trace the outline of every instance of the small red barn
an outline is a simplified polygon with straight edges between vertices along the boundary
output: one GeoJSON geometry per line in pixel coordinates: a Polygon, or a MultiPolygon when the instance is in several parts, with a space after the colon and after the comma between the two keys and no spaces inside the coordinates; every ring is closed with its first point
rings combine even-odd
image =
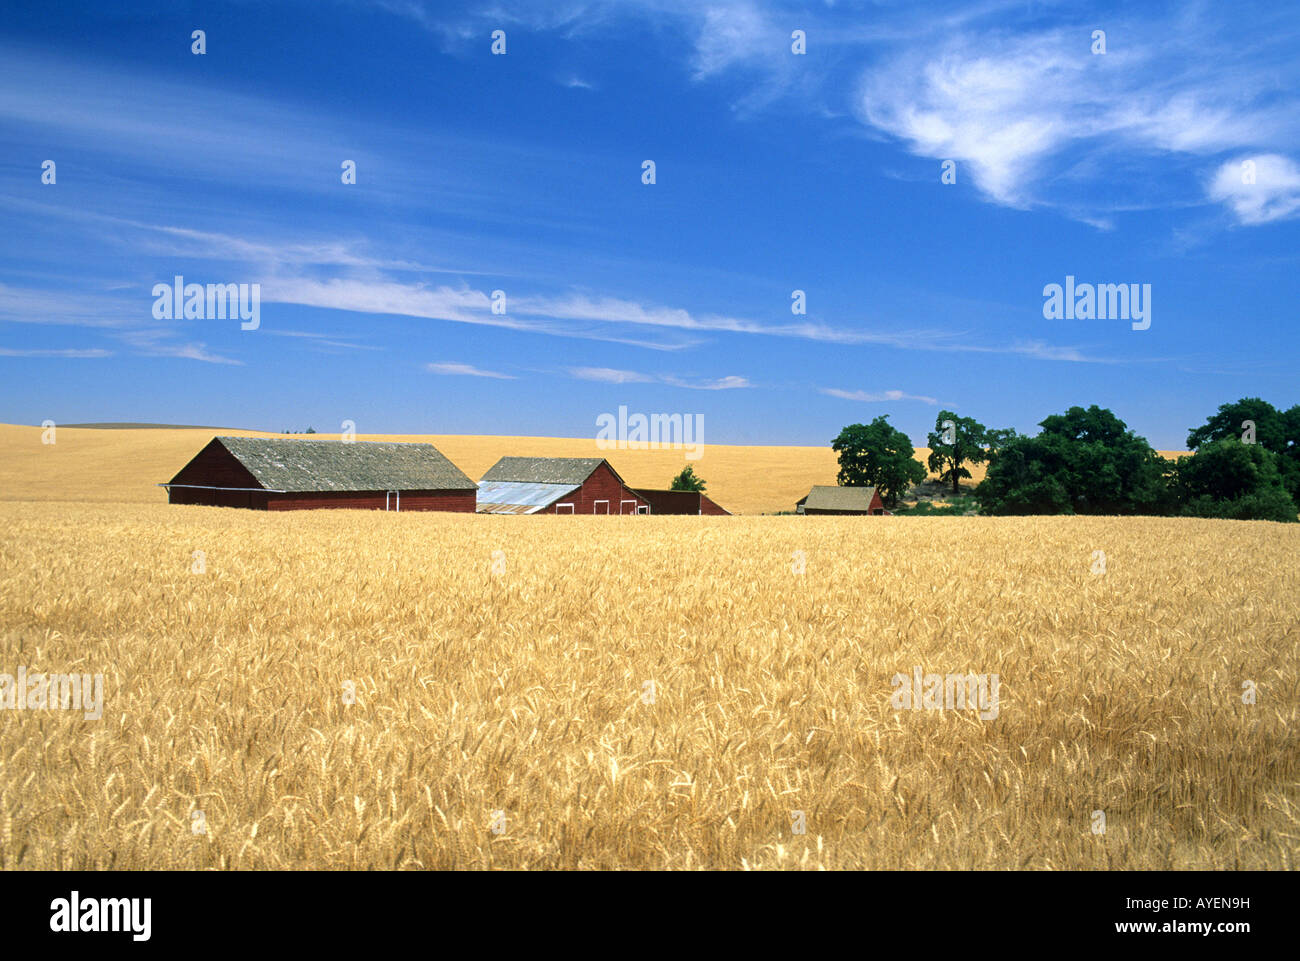
{"type": "Polygon", "coordinates": [[[476,484],[429,443],[355,442],[244,437],[215,437],[166,485],[170,503],[239,507],[266,510],[344,508],[401,511],[475,511],[476,484]]]}
{"type": "Polygon", "coordinates": [[[723,515],[730,516],[730,512],[722,508],[702,492],[644,489],[635,489],[635,493],[645,498],[650,505],[650,513],[662,515],[723,515]]]}
{"type": "Polygon", "coordinates": [[[604,458],[568,458],[504,457],[483,475],[477,493],[477,511],[483,513],[538,514],[636,514],[649,512],[649,504],[644,497],[627,487],[623,480],[604,458]]]}
{"type": "Polygon", "coordinates": [[[796,513],[811,515],[887,515],[882,499],[876,487],[827,486],[814,486],[810,493],[796,503],[796,513]]]}

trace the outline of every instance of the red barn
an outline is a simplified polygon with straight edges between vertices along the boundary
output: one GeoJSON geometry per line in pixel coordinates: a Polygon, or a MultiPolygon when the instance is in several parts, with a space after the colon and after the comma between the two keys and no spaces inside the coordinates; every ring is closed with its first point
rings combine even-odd
{"type": "Polygon", "coordinates": [[[238,437],[215,437],[166,485],[170,503],[239,507],[266,510],[341,508],[405,511],[445,511],[474,512],[477,485],[429,443],[356,442],[238,437]]]}
{"type": "Polygon", "coordinates": [[[640,514],[649,512],[649,504],[644,497],[627,487],[623,480],[603,458],[564,458],[504,457],[483,475],[477,492],[477,510],[481,513],[542,514],[640,514]]]}
{"type": "Polygon", "coordinates": [[[730,512],[719,506],[703,492],[643,489],[635,489],[636,493],[646,499],[650,505],[650,513],[662,515],[723,515],[730,516],[730,512]]]}

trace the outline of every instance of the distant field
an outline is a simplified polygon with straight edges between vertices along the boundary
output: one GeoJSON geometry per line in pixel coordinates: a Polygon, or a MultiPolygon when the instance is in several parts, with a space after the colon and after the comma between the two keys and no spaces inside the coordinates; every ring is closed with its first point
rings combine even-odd
{"type": "Polygon", "coordinates": [[[0,869],[283,868],[1296,868],[1300,791],[1300,528],[1291,524],[1151,518],[533,518],[329,511],[285,515],[178,505],[0,504],[0,668],[104,675],[102,719],[66,710],[0,711],[0,869]],[[982,720],[975,710],[895,710],[891,678],[923,671],[1000,675],[997,717],[982,720]],[[1243,682],[1258,685],[1256,704],[1242,703],[1243,682]]]}
{"type": "MultiPolygon", "coordinates": [[[[388,440],[432,443],[475,481],[502,456],[605,457],[632,487],[665,488],[687,462],[706,480],[710,497],[733,513],[767,513],[794,509],[795,502],[817,484],[835,484],[838,465],[835,453],[827,447],[705,445],[702,459],[689,463],[681,450],[600,450],[593,439],[444,435],[358,435],[358,440],[388,440]]],[[[163,503],[166,493],[154,485],[168,480],[217,433],[244,436],[286,436],[247,431],[207,429],[151,429],[57,428],[55,445],[42,445],[39,427],[0,425],[0,500],[76,501],[130,503],[163,503]]],[[[973,467],[974,483],[983,478],[983,467],[973,467]]],[[[920,447],[916,458],[924,463],[930,451],[920,447]]],[[[324,440],[337,435],[307,435],[324,440]]]]}

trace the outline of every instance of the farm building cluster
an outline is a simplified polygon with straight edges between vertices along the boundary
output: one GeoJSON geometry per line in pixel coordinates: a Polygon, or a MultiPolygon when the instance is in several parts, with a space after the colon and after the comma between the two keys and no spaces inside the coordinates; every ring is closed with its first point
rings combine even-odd
{"type": "MultiPolygon", "coordinates": [[[[730,515],[702,491],[631,488],[605,458],[503,457],[476,483],[430,443],[360,442],[219,436],[214,438],[165,485],[170,503],[275,510],[345,508],[396,511],[443,511],[494,514],[730,515]]],[[[796,507],[799,514],[886,514],[875,488],[815,487],[796,507]]]]}

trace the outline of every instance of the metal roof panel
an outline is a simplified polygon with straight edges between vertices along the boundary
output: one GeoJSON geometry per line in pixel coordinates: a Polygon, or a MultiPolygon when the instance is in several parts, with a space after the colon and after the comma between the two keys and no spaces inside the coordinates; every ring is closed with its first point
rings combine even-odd
{"type": "Polygon", "coordinates": [[[479,513],[536,513],[579,488],[580,484],[528,483],[485,480],[479,485],[476,508],[479,513]]]}

